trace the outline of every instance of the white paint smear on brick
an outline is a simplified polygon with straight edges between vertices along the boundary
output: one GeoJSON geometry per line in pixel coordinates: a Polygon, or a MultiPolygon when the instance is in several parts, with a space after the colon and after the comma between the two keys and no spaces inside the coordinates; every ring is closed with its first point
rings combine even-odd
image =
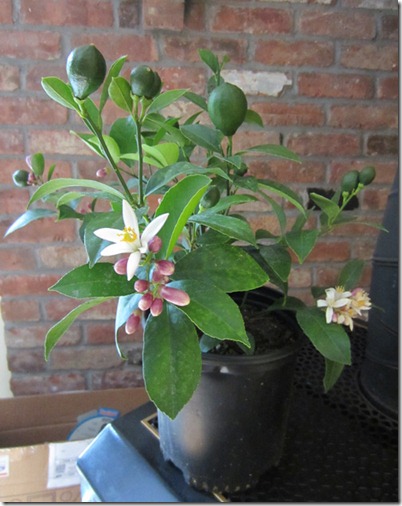
{"type": "Polygon", "coordinates": [[[245,70],[241,71],[233,70],[224,70],[222,75],[226,81],[238,86],[248,95],[255,95],[278,96],[283,90],[285,86],[290,86],[292,82],[285,73],[275,72],[267,72],[249,71],[245,70]]]}

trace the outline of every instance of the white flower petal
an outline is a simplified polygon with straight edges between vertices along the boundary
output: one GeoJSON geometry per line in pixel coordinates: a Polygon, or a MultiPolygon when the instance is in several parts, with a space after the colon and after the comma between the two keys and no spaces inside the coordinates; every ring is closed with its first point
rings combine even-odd
{"type": "Polygon", "coordinates": [[[328,307],[326,310],[326,323],[328,323],[328,324],[332,322],[333,312],[333,311],[332,307],[328,307]]]}
{"type": "Polygon", "coordinates": [[[168,218],[169,214],[165,213],[157,217],[148,224],[144,230],[141,236],[141,241],[143,245],[147,245],[150,240],[158,233],[165,223],[168,218]]]}
{"type": "Polygon", "coordinates": [[[127,243],[116,243],[118,244],[113,244],[108,246],[105,248],[100,252],[101,256],[112,256],[127,253],[132,253],[133,251],[132,247],[127,243]]]}
{"type": "Polygon", "coordinates": [[[111,242],[115,242],[115,243],[120,241],[119,234],[121,234],[121,230],[110,228],[103,228],[95,230],[94,233],[96,236],[102,239],[107,240],[111,242]]]}
{"type": "Polygon", "coordinates": [[[346,298],[342,298],[337,300],[336,300],[332,303],[332,307],[339,308],[345,306],[351,302],[350,299],[346,298]]]}
{"type": "Polygon", "coordinates": [[[317,307],[324,307],[328,306],[328,305],[327,301],[322,299],[318,299],[317,302],[317,307]]]}
{"type": "Polygon", "coordinates": [[[134,211],[130,205],[126,200],[123,200],[123,207],[122,209],[123,219],[125,227],[131,227],[135,232],[138,237],[139,235],[139,230],[137,218],[134,211]]]}
{"type": "Polygon", "coordinates": [[[135,272],[137,269],[139,265],[141,257],[141,252],[137,251],[130,254],[127,265],[127,279],[130,280],[134,277],[135,272]]]}

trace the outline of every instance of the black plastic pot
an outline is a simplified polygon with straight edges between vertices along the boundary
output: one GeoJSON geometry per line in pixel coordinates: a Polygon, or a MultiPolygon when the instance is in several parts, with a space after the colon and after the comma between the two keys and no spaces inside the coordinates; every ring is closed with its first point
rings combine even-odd
{"type": "MultiPolygon", "coordinates": [[[[262,474],[273,466],[277,465],[281,457],[292,393],[292,382],[297,352],[301,344],[300,337],[295,343],[265,355],[247,356],[225,356],[204,354],[201,382],[192,398],[173,421],[159,411],[158,424],[161,450],[165,459],[171,461],[183,472],[185,480],[195,488],[212,492],[232,492],[249,488],[255,485],[262,474]]],[[[277,297],[277,292],[264,288],[251,293],[250,298],[255,304],[266,306],[277,297]]],[[[300,333],[294,320],[288,319],[289,325],[294,326],[295,336],[300,333]]]]}
{"type": "Polygon", "coordinates": [[[397,417],[399,396],[398,389],[399,380],[398,375],[399,345],[399,238],[399,173],[397,173],[388,200],[383,220],[383,225],[389,232],[380,232],[373,258],[373,267],[370,294],[373,305],[369,315],[366,355],[361,369],[360,382],[364,394],[375,406],[390,416],[397,417]]]}

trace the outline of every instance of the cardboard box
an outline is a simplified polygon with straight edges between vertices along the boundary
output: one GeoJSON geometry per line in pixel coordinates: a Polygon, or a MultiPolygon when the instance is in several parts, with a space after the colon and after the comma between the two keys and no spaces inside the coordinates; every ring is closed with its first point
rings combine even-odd
{"type": "Polygon", "coordinates": [[[61,446],[48,444],[55,442],[65,442],[63,446],[76,445],[74,441],[66,442],[67,437],[77,423],[77,417],[89,411],[105,407],[119,410],[121,416],[150,400],[143,388],[130,388],[87,392],[61,393],[52,395],[26,396],[0,400],[0,501],[7,502],[81,502],[79,485],[57,488],[48,488],[48,473],[49,451],[61,446]]]}

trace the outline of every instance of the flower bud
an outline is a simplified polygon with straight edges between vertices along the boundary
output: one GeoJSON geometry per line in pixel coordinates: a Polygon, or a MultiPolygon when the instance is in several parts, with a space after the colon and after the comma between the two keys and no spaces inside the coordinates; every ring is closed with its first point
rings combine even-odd
{"type": "Polygon", "coordinates": [[[154,300],[154,299],[153,295],[149,292],[146,292],[141,298],[138,304],[138,308],[144,311],[148,310],[151,307],[154,300]]]}
{"type": "Polygon", "coordinates": [[[137,280],[136,280],[134,284],[134,288],[137,292],[142,293],[148,290],[149,286],[149,282],[145,280],[139,279],[137,280]]]}
{"type": "Polygon", "coordinates": [[[179,306],[187,306],[190,302],[190,297],[185,291],[167,286],[163,286],[160,290],[160,295],[167,301],[179,306]]]}
{"type": "Polygon", "coordinates": [[[159,284],[161,283],[165,284],[169,282],[169,277],[162,274],[156,269],[154,269],[152,273],[152,281],[159,284]]]}
{"type": "Polygon", "coordinates": [[[98,178],[102,178],[106,177],[108,173],[106,169],[107,168],[101,168],[96,171],[96,175],[98,178]]]}
{"type": "Polygon", "coordinates": [[[114,266],[114,270],[117,274],[122,275],[126,275],[127,273],[127,269],[128,257],[124,257],[126,258],[122,258],[115,262],[114,266]]]}
{"type": "Polygon", "coordinates": [[[148,248],[150,252],[155,253],[159,252],[162,246],[162,241],[158,236],[154,236],[149,242],[148,244],[148,248]]]}
{"type": "Polygon", "coordinates": [[[157,271],[161,274],[165,276],[169,276],[173,274],[175,270],[175,266],[173,262],[166,260],[160,260],[156,262],[155,267],[157,271]]]}
{"type": "Polygon", "coordinates": [[[155,317],[160,315],[162,313],[163,309],[163,300],[159,298],[155,298],[150,308],[151,315],[155,317]]]}
{"type": "Polygon", "coordinates": [[[125,326],[125,330],[127,334],[131,334],[135,333],[138,329],[140,325],[141,321],[140,317],[134,313],[132,313],[126,322],[125,326]]]}

